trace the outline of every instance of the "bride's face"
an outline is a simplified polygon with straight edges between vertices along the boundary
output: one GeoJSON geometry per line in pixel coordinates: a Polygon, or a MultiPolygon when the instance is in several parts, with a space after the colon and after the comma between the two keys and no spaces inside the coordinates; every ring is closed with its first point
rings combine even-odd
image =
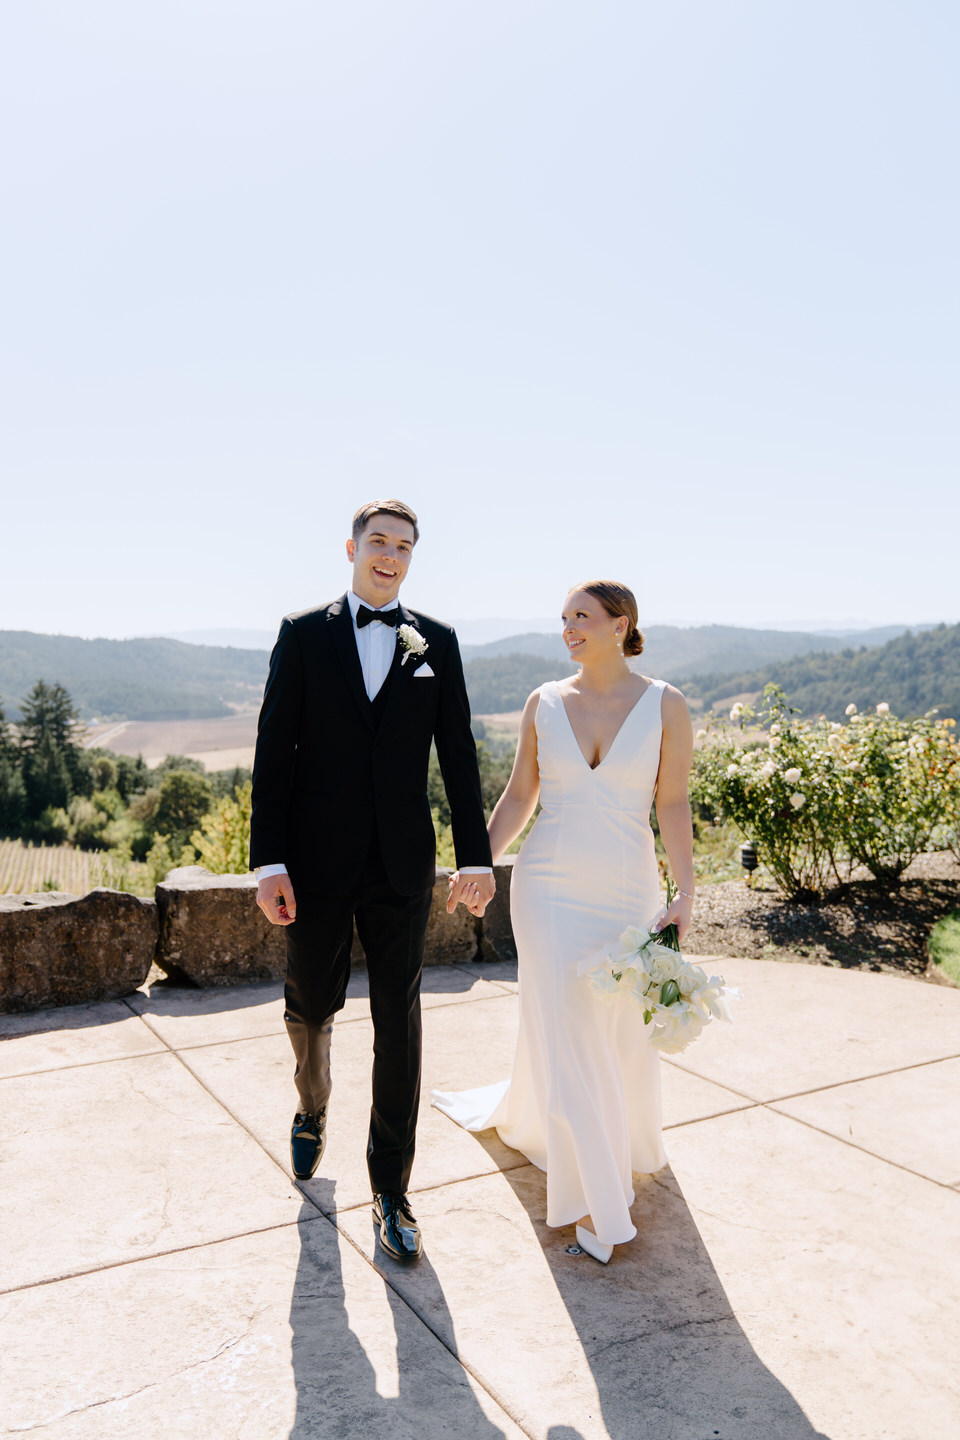
{"type": "Polygon", "coordinates": [[[574,590],[567,596],[562,612],[563,638],[571,657],[582,663],[583,657],[592,658],[619,653],[622,641],[627,625],[626,617],[611,617],[597,598],[584,591],[574,590]]]}

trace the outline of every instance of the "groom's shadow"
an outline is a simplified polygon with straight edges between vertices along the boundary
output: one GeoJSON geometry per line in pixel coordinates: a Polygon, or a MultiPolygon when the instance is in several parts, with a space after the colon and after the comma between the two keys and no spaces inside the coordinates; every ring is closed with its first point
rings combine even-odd
{"type": "MultiPolygon", "coordinates": [[[[760,1359],[738,1321],[677,1181],[668,1167],[655,1177],[636,1176],[637,1198],[632,1213],[639,1231],[636,1240],[617,1249],[608,1268],[584,1254],[569,1253],[575,1245],[574,1229],[549,1229],[546,1225],[546,1177],[531,1165],[500,1172],[527,1213],[596,1384],[606,1434],[613,1440],[807,1440],[829,1440],[809,1420],[785,1386],[760,1359]]],[[[586,1440],[575,1427],[559,1424],[550,1428],[547,1440],[586,1440]]],[[[492,1141],[493,1132],[484,1132],[479,1142],[492,1141]]]]}
{"type": "MultiPolygon", "coordinates": [[[[414,1440],[423,1435],[454,1433],[462,1440],[503,1440],[503,1431],[487,1419],[454,1355],[441,1345],[385,1278],[343,1241],[328,1217],[335,1215],[335,1182],[317,1179],[310,1186],[315,1204],[304,1203],[299,1218],[300,1253],[291,1301],[291,1352],[297,1406],[288,1440],[340,1440],[344,1437],[387,1437],[391,1440],[414,1440]]],[[[418,1282],[426,1287],[453,1330],[437,1278],[425,1256],[417,1265],[418,1282]]]]}

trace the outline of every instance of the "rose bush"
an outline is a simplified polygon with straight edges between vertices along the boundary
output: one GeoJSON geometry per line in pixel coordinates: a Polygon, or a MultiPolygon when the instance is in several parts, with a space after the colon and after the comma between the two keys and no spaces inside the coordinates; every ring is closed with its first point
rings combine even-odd
{"type": "Polygon", "coordinates": [[[797,717],[779,687],[767,685],[759,712],[745,705],[734,705],[729,722],[712,726],[695,758],[691,789],[693,800],[721,819],[731,819],[751,842],[783,891],[793,899],[820,897],[832,881],[843,882],[855,865],[864,864],[878,880],[894,884],[910,861],[925,849],[951,847],[960,859],[960,752],[953,736],[954,721],[932,714],[906,722],[893,715],[885,702],[864,715],[848,705],[846,724],[797,717]]]}

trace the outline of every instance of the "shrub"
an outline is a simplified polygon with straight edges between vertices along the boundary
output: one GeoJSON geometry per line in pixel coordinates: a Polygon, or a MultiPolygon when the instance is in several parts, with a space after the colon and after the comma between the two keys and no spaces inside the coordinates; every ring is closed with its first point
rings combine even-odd
{"type": "Polygon", "coordinates": [[[191,844],[196,851],[198,862],[216,874],[235,874],[247,872],[249,865],[250,825],[252,785],[249,780],[237,791],[235,800],[225,796],[216,802],[212,811],[203,818],[200,829],[191,834],[191,844]]]}
{"type": "Polygon", "coordinates": [[[933,845],[953,806],[960,812],[960,763],[950,720],[940,722],[934,714],[911,721],[899,720],[885,704],[862,716],[850,705],[847,723],[797,719],[779,688],[768,684],[759,715],[739,704],[729,713],[734,730],[722,723],[715,739],[695,754],[691,796],[721,819],[731,819],[751,842],[785,894],[798,900],[822,895],[832,877],[842,882],[855,864],[863,863],[879,881],[894,882],[914,857],[933,845]]]}
{"type": "Polygon", "coordinates": [[[439,811],[436,807],[431,811],[437,840],[436,855],[436,863],[440,866],[456,869],[456,861],[452,830],[449,824],[445,824],[441,818],[439,811]]]}
{"type": "Polygon", "coordinates": [[[29,826],[30,838],[52,845],[61,845],[67,841],[70,830],[70,822],[66,811],[61,807],[47,806],[29,826]]]}
{"type": "Polygon", "coordinates": [[[151,887],[161,883],[174,868],[195,863],[195,854],[192,846],[188,845],[182,847],[165,835],[155,839],[145,856],[144,862],[151,887]]]}
{"type": "Polygon", "coordinates": [[[933,847],[935,831],[942,825],[957,794],[960,771],[957,749],[950,733],[954,722],[936,720],[936,712],[912,721],[902,721],[882,706],[877,713],[852,713],[848,727],[831,727],[841,735],[837,747],[843,767],[843,838],[852,861],[863,863],[880,882],[895,883],[904,869],[919,854],[933,847]]]}
{"type": "Polygon", "coordinates": [[[167,836],[180,847],[211,809],[213,801],[212,789],[205,775],[188,770],[172,770],[165,774],[160,785],[152,821],[152,828],[155,834],[167,836]]]}

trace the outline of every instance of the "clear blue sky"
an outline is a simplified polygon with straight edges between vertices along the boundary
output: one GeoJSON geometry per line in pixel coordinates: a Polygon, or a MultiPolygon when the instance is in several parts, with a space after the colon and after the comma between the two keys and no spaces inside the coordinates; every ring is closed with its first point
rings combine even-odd
{"type": "Polygon", "coordinates": [[[342,549],[352,508],[376,494],[400,494],[420,511],[424,533],[404,597],[441,616],[550,615],[575,579],[604,574],[635,585],[644,622],[922,621],[958,618],[958,88],[960,13],[950,0],[670,0],[482,0],[162,0],[34,1],[7,11],[0,60],[3,146],[0,627],[125,636],[204,626],[273,627],[280,614],[339,594],[349,578],[342,549]]]}

